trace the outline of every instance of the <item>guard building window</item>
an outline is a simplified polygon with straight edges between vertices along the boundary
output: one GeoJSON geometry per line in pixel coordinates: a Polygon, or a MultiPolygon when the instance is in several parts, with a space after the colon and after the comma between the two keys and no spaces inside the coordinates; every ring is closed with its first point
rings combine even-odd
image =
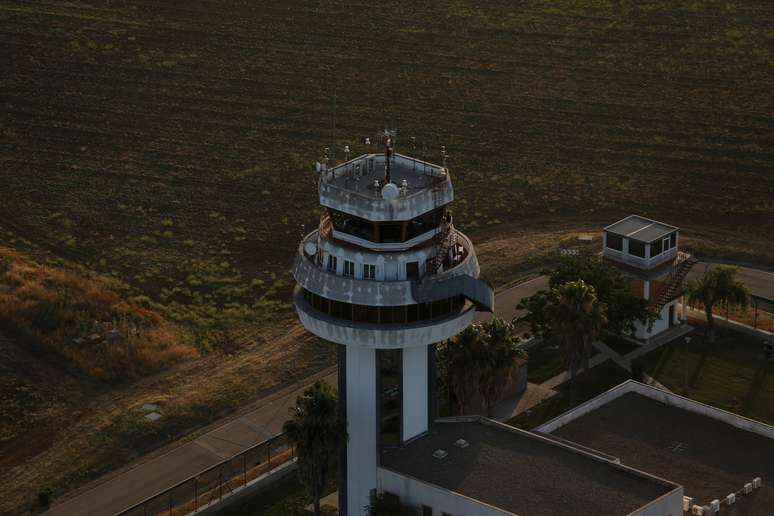
{"type": "Polygon", "coordinates": [[[651,243],[651,254],[650,252],[651,257],[657,256],[663,252],[663,243],[665,243],[661,240],[658,240],[651,243]]]}
{"type": "Polygon", "coordinates": [[[641,242],[634,240],[629,240],[629,254],[641,258],[645,258],[645,244],[641,242]]]}
{"type": "Polygon", "coordinates": [[[329,271],[336,272],[337,270],[337,257],[333,255],[329,255],[328,258],[328,262],[327,267],[329,271]]]}
{"type": "Polygon", "coordinates": [[[406,265],[406,275],[407,279],[415,279],[419,277],[419,262],[413,261],[415,262],[408,262],[406,265]]]}
{"type": "Polygon", "coordinates": [[[371,264],[363,264],[363,278],[366,279],[372,280],[376,279],[376,266],[371,264]]]}
{"type": "Polygon", "coordinates": [[[354,276],[355,266],[354,262],[348,260],[344,260],[344,266],[343,275],[352,277],[354,276]]]}
{"type": "Polygon", "coordinates": [[[606,240],[606,244],[608,248],[614,250],[619,251],[623,251],[623,241],[622,237],[618,236],[619,235],[608,234],[606,240]]]}

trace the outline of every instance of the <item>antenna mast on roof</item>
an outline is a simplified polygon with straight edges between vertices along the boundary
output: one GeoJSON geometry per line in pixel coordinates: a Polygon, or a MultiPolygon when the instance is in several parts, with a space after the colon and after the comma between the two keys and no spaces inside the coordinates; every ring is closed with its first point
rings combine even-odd
{"type": "Polygon", "coordinates": [[[384,147],[385,163],[385,184],[391,183],[391,159],[393,154],[392,139],[391,131],[385,130],[383,138],[384,147]]]}
{"type": "Polygon", "coordinates": [[[332,109],[332,132],[331,136],[332,162],[335,167],[335,160],[336,138],[336,121],[337,99],[337,91],[335,87],[334,88],[333,102],[332,109]]]}

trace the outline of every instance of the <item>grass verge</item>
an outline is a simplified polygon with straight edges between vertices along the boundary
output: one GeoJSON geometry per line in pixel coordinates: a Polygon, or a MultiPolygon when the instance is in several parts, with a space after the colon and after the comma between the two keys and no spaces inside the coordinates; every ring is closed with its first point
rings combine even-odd
{"type": "Polygon", "coordinates": [[[718,328],[717,341],[711,345],[705,334],[706,326],[701,326],[693,335],[689,346],[681,339],[660,348],[642,357],[641,362],[645,371],[671,390],[701,402],[770,424],[774,424],[774,362],[764,362],[762,340],[735,331],[718,328]]]}

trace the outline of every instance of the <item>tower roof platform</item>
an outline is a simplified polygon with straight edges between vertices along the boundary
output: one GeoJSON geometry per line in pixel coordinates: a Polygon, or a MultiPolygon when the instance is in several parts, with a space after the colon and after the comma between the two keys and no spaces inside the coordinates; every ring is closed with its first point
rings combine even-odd
{"type": "Polygon", "coordinates": [[[395,221],[410,220],[453,201],[453,189],[448,170],[441,166],[396,153],[391,160],[391,171],[390,175],[392,186],[385,189],[385,154],[365,154],[322,172],[320,177],[319,192],[321,205],[370,221],[395,221]]]}
{"type": "Polygon", "coordinates": [[[440,487],[509,513],[536,516],[595,516],[629,514],[639,510],[667,495],[682,497],[680,486],[616,463],[602,456],[573,446],[476,416],[439,420],[430,432],[400,448],[383,453],[383,467],[408,477],[440,487]],[[440,460],[432,452],[443,449],[448,455],[440,460]],[[459,438],[467,441],[468,447],[460,447],[454,444],[459,438]]]}
{"type": "Polygon", "coordinates": [[[649,243],[666,236],[671,233],[678,230],[677,227],[636,215],[631,215],[619,221],[604,228],[605,231],[645,243],[649,243]]]}

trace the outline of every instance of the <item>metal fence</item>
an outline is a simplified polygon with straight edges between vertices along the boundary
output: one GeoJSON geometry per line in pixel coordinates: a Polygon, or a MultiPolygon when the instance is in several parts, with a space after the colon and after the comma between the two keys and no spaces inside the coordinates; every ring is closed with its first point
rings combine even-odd
{"type": "Polygon", "coordinates": [[[115,516],[181,516],[218,502],[224,497],[240,489],[256,478],[295,458],[295,449],[283,433],[272,438],[262,442],[171,487],[146,499],[119,513],[115,516]]]}

